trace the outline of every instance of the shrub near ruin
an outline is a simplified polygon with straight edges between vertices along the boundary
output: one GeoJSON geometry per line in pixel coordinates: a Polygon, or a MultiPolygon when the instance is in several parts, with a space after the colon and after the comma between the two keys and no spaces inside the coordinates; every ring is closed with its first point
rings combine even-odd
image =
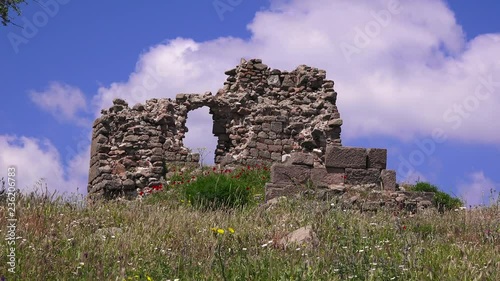
{"type": "Polygon", "coordinates": [[[157,201],[163,199],[175,197],[179,201],[192,205],[194,207],[204,209],[224,209],[242,207],[255,201],[254,198],[262,198],[264,193],[264,185],[269,180],[270,172],[268,167],[258,165],[253,167],[251,166],[242,167],[235,169],[218,169],[215,167],[204,171],[194,170],[180,172],[179,170],[169,179],[168,189],[168,193],[162,192],[152,194],[150,201],[157,201]]]}
{"type": "Polygon", "coordinates": [[[439,190],[437,186],[431,184],[426,182],[418,182],[410,189],[413,191],[427,192],[431,192],[435,193],[434,201],[433,203],[436,208],[440,211],[448,210],[452,210],[463,206],[463,202],[459,199],[453,197],[446,193],[439,190]]]}

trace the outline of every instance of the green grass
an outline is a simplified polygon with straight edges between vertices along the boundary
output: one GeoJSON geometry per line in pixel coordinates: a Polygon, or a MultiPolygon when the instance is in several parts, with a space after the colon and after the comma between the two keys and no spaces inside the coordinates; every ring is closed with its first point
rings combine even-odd
{"type": "MultiPolygon", "coordinates": [[[[52,200],[38,196],[17,197],[16,257],[18,261],[15,277],[19,280],[149,280],[238,280],[500,280],[500,206],[498,202],[489,207],[440,213],[435,210],[425,210],[414,215],[404,214],[396,216],[391,212],[363,213],[353,210],[342,210],[331,202],[302,199],[293,199],[282,201],[271,208],[265,208],[259,200],[252,199],[241,207],[209,210],[195,207],[187,201],[185,190],[194,178],[190,172],[178,172],[175,184],[165,185],[163,189],[136,201],[117,201],[97,204],[91,207],[81,207],[63,202],[59,199],[52,200]],[[310,224],[320,241],[317,245],[296,245],[285,249],[276,245],[287,233],[310,224]],[[121,231],[112,231],[113,226],[121,231]]],[[[252,196],[263,193],[263,183],[269,178],[268,170],[252,168],[241,173],[245,189],[249,185],[252,196]]],[[[0,235],[6,236],[7,205],[3,201],[0,205],[0,235]]],[[[9,280],[14,280],[13,275],[7,272],[6,261],[2,253],[0,272],[9,280]]],[[[4,254],[9,246],[2,236],[0,248],[4,254]]],[[[207,169],[212,178],[221,174],[207,169]]],[[[242,170],[224,173],[233,177],[242,170]]],[[[197,175],[197,180],[210,175],[197,175]]]]}

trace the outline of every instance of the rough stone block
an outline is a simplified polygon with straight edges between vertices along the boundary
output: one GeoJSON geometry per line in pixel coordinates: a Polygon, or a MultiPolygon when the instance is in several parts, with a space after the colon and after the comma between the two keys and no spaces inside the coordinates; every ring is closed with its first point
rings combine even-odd
{"type": "Polygon", "coordinates": [[[269,151],[265,150],[260,150],[258,153],[259,157],[267,159],[270,159],[271,157],[271,153],[269,151]]]}
{"type": "Polygon", "coordinates": [[[135,189],[135,183],[134,181],[130,179],[127,179],[123,181],[123,189],[126,190],[131,190],[135,189]]]}
{"type": "Polygon", "coordinates": [[[363,169],[367,169],[366,153],[366,149],[361,148],[334,146],[329,145],[326,149],[325,158],[325,166],[328,168],[344,168],[363,169]]]}
{"type": "Polygon", "coordinates": [[[384,190],[396,190],[396,171],[392,170],[385,170],[385,169],[381,171],[381,176],[380,174],[381,179],[382,187],[384,190]]]}
{"type": "Polygon", "coordinates": [[[367,168],[386,169],[387,161],[387,149],[369,148],[371,149],[367,149],[367,158],[368,156],[367,168]]]}
{"type": "Polygon", "coordinates": [[[281,152],[283,149],[284,148],[280,145],[269,145],[268,148],[270,152],[281,152]]]}
{"type": "Polygon", "coordinates": [[[106,161],[98,161],[93,165],[92,165],[89,171],[89,175],[88,180],[89,183],[93,181],[96,178],[100,176],[105,173],[108,174],[112,172],[112,170],[110,166],[106,164],[108,162],[106,161]]]}
{"type": "Polygon", "coordinates": [[[290,154],[290,158],[286,164],[297,165],[303,165],[312,167],[314,164],[314,157],[312,154],[300,152],[295,152],[290,154]]]}
{"type": "Polygon", "coordinates": [[[280,161],[282,156],[281,153],[277,152],[272,152],[271,155],[271,160],[276,161],[280,161]]]}
{"type": "Polygon", "coordinates": [[[110,151],[111,147],[108,145],[99,143],[92,141],[91,150],[91,156],[94,155],[96,155],[98,153],[107,153],[110,151]]]}
{"type": "Polygon", "coordinates": [[[381,181],[379,180],[381,172],[377,169],[355,169],[347,168],[345,173],[346,177],[345,182],[347,184],[353,185],[368,184],[377,184],[381,181]]]}
{"type": "Polygon", "coordinates": [[[309,178],[310,180],[310,171],[311,169],[305,166],[293,165],[274,164],[271,168],[271,183],[278,184],[283,184],[287,185],[296,184],[302,184],[306,183],[309,178]]]}
{"type": "Polygon", "coordinates": [[[283,128],[282,122],[271,122],[271,131],[279,133],[282,132],[283,128]]]}
{"type": "Polygon", "coordinates": [[[327,187],[331,185],[339,184],[343,184],[344,182],[344,177],[345,173],[344,169],[322,168],[314,168],[312,169],[311,170],[311,180],[316,187],[327,187]]]}

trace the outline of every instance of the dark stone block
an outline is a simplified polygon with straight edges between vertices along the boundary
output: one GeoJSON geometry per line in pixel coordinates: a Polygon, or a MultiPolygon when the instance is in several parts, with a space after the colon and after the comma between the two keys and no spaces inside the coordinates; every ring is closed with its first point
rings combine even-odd
{"type": "Polygon", "coordinates": [[[274,164],[271,168],[271,182],[275,184],[295,185],[306,183],[309,178],[310,180],[310,168],[303,166],[292,166],[280,164],[274,164]]]}
{"type": "Polygon", "coordinates": [[[345,147],[337,146],[333,146],[329,145],[326,149],[325,158],[325,163],[326,167],[331,168],[345,168],[362,169],[366,169],[366,149],[362,148],[345,147]]]}
{"type": "Polygon", "coordinates": [[[385,170],[385,169],[381,171],[381,176],[380,174],[383,189],[386,190],[396,190],[396,172],[393,170],[385,170]]]}
{"type": "Polygon", "coordinates": [[[378,184],[380,181],[380,171],[377,169],[355,169],[347,168],[346,171],[346,178],[345,183],[348,184],[352,185],[369,184],[378,184]]]}
{"type": "Polygon", "coordinates": [[[327,187],[333,184],[343,184],[344,182],[344,177],[345,173],[344,169],[322,168],[315,168],[311,169],[311,180],[316,187],[327,187]]]}
{"type": "Polygon", "coordinates": [[[386,169],[387,161],[387,149],[369,148],[371,149],[367,149],[368,162],[367,163],[367,168],[386,169]]]}

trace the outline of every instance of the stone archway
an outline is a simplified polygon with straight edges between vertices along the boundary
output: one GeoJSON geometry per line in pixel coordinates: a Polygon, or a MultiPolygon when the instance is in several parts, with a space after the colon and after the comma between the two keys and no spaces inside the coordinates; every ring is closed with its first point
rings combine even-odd
{"type": "Polygon", "coordinates": [[[211,165],[215,164],[215,153],[218,142],[218,138],[213,135],[213,117],[208,106],[203,106],[198,108],[188,111],[187,116],[187,120],[185,125],[187,130],[182,144],[189,149],[193,153],[199,153],[200,165],[211,165]]]}

